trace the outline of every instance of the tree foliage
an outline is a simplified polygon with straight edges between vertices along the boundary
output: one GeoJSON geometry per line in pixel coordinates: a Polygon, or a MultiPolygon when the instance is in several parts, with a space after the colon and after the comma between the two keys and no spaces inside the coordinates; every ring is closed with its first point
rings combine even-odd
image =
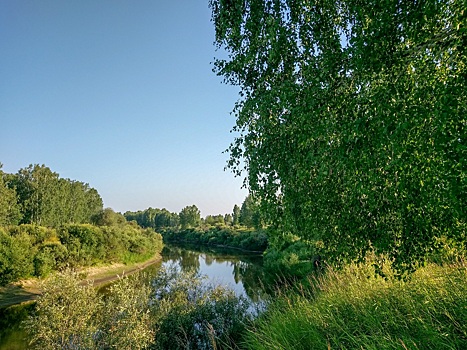
{"type": "Polygon", "coordinates": [[[232,217],[232,223],[233,225],[237,225],[239,224],[240,216],[240,208],[236,203],[233,208],[232,217]]]}
{"type": "MultiPolygon", "coordinates": [[[[10,217],[9,221],[15,225],[21,217],[20,223],[56,227],[63,224],[74,223],[89,223],[92,216],[102,210],[103,202],[97,191],[85,183],[73,180],[60,178],[59,175],[44,165],[40,166],[36,164],[19,170],[16,174],[10,174],[4,175],[6,185],[10,192],[10,197],[14,192],[16,195],[15,200],[20,210],[19,216],[13,204],[13,200],[9,200],[10,206],[9,212],[10,217]]],[[[0,200],[0,208],[5,206],[1,203],[5,200],[0,200]]]]}
{"type": "Polygon", "coordinates": [[[8,187],[6,181],[7,175],[1,170],[2,166],[0,162],[0,226],[5,225],[14,225],[18,223],[21,218],[20,208],[17,202],[16,189],[8,187]]]}
{"type": "Polygon", "coordinates": [[[466,125],[467,37],[465,0],[386,1],[336,0],[211,0],[212,17],[216,31],[216,44],[228,51],[228,58],[215,61],[215,69],[227,82],[241,86],[241,97],[235,108],[237,137],[231,145],[229,166],[239,175],[245,163],[251,193],[260,198],[264,210],[284,233],[293,232],[304,240],[324,241],[323,251],[329,259],[338,262],[362,258],[369,249],[388,254],[400,268],[406,269],[436,248],[435,241],[443,235],[458,241],[466,240],[467,168],[466,125]]]}
{"type": "Polygon", "coordinates": [[[248,195],[242,204],[239,215],[239,224],[249,227],[254,227],[258,229],[263,228],[263,222],[258,202],[254,199],[252,195],[248,195]]]}
{"type": "Polygon", "coordinates": [[[162,209],[155,208],[157,209],[151,208],[146,209],[146,210],[134,212],[128,211],[124,213],[124,217],[129,221],[135,221],[142,227],[148,228],[152,228],[159,232],[162,230],[169,228],[177,228],[180,223],[180,218],[178,213],[173,213],[164,208],[162,209]]]}
{"type": "Polygon", "coordinates": [[[200,210],[195,206],[197,205],[190,205],[192,206],[187,206],[182,209],[179,215],[180,219],[180,224],[183,229],[191,227],[196,227],[200,222],[200,210]]]}

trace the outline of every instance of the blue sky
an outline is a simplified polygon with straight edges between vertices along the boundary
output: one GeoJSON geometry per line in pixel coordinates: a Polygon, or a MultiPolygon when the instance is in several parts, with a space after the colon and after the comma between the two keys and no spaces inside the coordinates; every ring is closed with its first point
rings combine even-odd
{"type": "Polygon", "coordinates": [[[86,182],[99,191],[106,206],[122,212],[153,207],[178,212],[186,205],[196,204],[204,215],[230,212],[235,204],[241,204],[247,193],[241,186],[243,181],[224,169],[228,155],[223,153],[235,136],[230,131],[236,120],[230,113],[238,96],[238,88],[222,84],[222,78],[212,73],[212,60],[221,54],[213,47],[214,32],[207,0],[162,0],[154,1],[91,0],[67,1],[1,0],[0,5],[0,160],[5,172],[14,173],[30,164],[45,164],[62,177],[86,182]]]}

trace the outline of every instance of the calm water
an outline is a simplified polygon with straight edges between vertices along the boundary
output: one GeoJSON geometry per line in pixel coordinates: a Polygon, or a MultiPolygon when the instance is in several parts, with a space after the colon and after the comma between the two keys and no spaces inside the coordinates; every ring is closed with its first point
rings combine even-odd
{"type": "MultiPolygon", "coordinates": [[[[162,266],[177,265],[182,271],[193,270],[207,276],[212,282],[228,286],[235,291],[238,295],[242,295],[255,302],[260,301],[265,295],[262,282],[263,278],[262,256],[247,254],[233,250],[223,250],[211,248],[192,246],[178,246],[166,245],[162,253],[162,266]]],[[[20,350],[27,349],[27,341],[25,332],[20,329],[19,325],[22,319],[26,318],[31,306],[19,306],[0,311],[0,350],[20,350]]],[[[161,267],[160,263],[148,267],[145,271],[149,273],[155,273],[161,267]]]]}

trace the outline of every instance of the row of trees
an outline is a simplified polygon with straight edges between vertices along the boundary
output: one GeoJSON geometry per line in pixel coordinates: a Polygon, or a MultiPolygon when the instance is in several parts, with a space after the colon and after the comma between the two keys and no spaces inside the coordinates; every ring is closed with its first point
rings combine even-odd
{"type": "Polygon", "coordinates": [[[0,163],[0,225],[32,224],[53,227],[69,223],[89,223],[94,215],[103,210],[103,200],[96,190],[85,183],[73,180],[60,178],[58,174],[52,171],[44,165],[34,165],[21,169],[15,174],[9,174],[2,172],[0,163]]]}
{"type": "Polygon", "coordinates": [[[152,228],[159,232],[168,229],[180,229],[195,228],[201,226],[237,226],[239,225],[249,227],[260,228],[264,226],[264,222],[260,212],[260,209],[258,204],[251,195],[248,195],[240,207],[234,204],[233,212],[222,215],[208,215],[203,219],[197,206],[193,205],[184,207],[179,213],[173,213],[164,208],[160,209],[149,208],[145,210],[134,212],[128,211],[124,213],[124,217],[129,221],[136,221],[141,227],[148,228],[152,228]]]}
{"type": "Polygon", "coordinates": [[[231,145],[229,165],[237,175],[246,163],[249,191],[260,199],[263,212],[275,225],[278,239],[292,232],[301,241],[323,241],[321,251],[329,260],[339,263],[362,258],[369,249],[393,258],[400,269],[410,269],[437,248],[437,242],[444,237],[457,242],[465,242],[467,229],[467,149],[466,145],[467,85],[467,36],[464,0],[440,1],[436,0],[418,1],[303,0],[210,0],[217,45],[228,52],[227,59],[215,61],[215,69],[228,83],[240,86],[242,96],[235,108],[237,137],[231,145]]]}
{"type": "Polygon", "coordinates": [[[164,242],[169,242],[176,243],[180,242],[185,243],[191,243],[199,245],[217,246],[233,248],[253,252],[264,252],[268,245],[268,241],[266,233],[264,230],[258,230],[251,228],[237,228],[224,226],[210,227],[204,226],[206,227],[200,227],[174,231],[170,230],[164,231],[162,234],[164,242]]]}

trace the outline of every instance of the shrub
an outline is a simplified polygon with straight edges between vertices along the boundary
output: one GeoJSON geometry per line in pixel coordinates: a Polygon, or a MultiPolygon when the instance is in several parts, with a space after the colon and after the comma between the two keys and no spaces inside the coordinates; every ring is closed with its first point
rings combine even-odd
{"type": "Polygon", "coordinates": [[[153,286],[155,294],[152,309],[156,321],[157,331],[155,342],[155,349],[216,349],[218,345],[231,346],[239,340],[244,330],[245,324],[250,318],[248,311],[249,303],[242,297],[236,297],[233,291],[220,286],[205,283],[201,277],[195,273],[182,273],[171,268],[162,269],[156,278],[153,286]]]}
{"type": "Polygon", "coordinates": [[[25,326],[31,337],[31,346],[35,349],[92,349],[94,344],[94,336],[97,331],[97,318],[101,309],[101,302],[93,285],[80,285],[76,274],[58,274],[42,284],[42,296],[36,301],[35,313],[26,321],[25,326]]]}
{"type": "Polygon", "coordinates": [[[288,245],[283,251],[279,251],[273,248],[269,248],[264,255],[264,265],[266,270],[273,275],[278,275],[287,278],[295,278],[299,279],[304,277],[311,273],[315,270],[315,262],[317,257],[315,251],[314,246],[299,240],[288,245]]]}
{"type": "Polygon", "coordinates": [[[82,285],[77,275],[70,273],[63,273],[54,276],[42,284],[43,293],[36,303],[35,312],[25,321],[25,328],[31,336],[32,349],[144,349],[153,338],[153,334],[148,313],[149,305],[149,287],[147,282],[138,275],[130,278],[126,277],[122,278],[111,286],[108,295],[98,294],[96,289],[90,284],[82,285]]]}
{"type": "Polygon", "coordinates": [[[33,258],[35,253],[32,245],[30,236],[24,233],[18,234],[12,237],[2,229],[0,227],[0,284],[3,285],[17,280],[23,278],[31,276],[34,272],[33,258]]]}
{"type": "Polygon", "coordinates": [[[12,236],[15,236],[23,234],[30,236],[32,244],[41,244],[47,242],[57,242],[58,238],[55,229],[45,227],[32,224],[23,224],[18,226],[10,226],[9,231],[12,236]]]}
{"type": "Polygon", "coordinates": [[[149,311],[150,301],[149,299],[151,290],[147,281],[147,276],[138,274],[133,276],[120,278],[118,282],[114,283],[110,286],[109,292],[104,298],[103,309],[100,316],[99,330],[96,344],[98,349],[108,349],[135,350],[145,348],[154,339],[154,331],[149,311]]]}
{"type": "Polygon", "coordinates": [[[51,272],[55,270],[59,270],[66,265],[67,250],[64,246],[58,243],[50,243],[40,247],[37,253],[34,258],[34,275],[40,277],[45,277],[51,272]]]}
{"type": "Polygon", "coordinates": [[[138,274],[122,278],[112,285],[106,294],[98,294],[91,284],[81,285],[76,274],[64,273],[55,275],[43,284],[43,293],[37,301],[35,312],[25,323],[25,327],[32,339],[31,348],[36,349],[141,349],[145,348],[158,349],[213,349],[225,346],[231,349],[242,335],[245,328],[245,323],[251,320],[246,299],[236,297],[232,290],[204,283],[204,279],[194,273],[182,273],[174,269],[162,269],[155,278],[150,280],[146,275],[138,274]]]}

